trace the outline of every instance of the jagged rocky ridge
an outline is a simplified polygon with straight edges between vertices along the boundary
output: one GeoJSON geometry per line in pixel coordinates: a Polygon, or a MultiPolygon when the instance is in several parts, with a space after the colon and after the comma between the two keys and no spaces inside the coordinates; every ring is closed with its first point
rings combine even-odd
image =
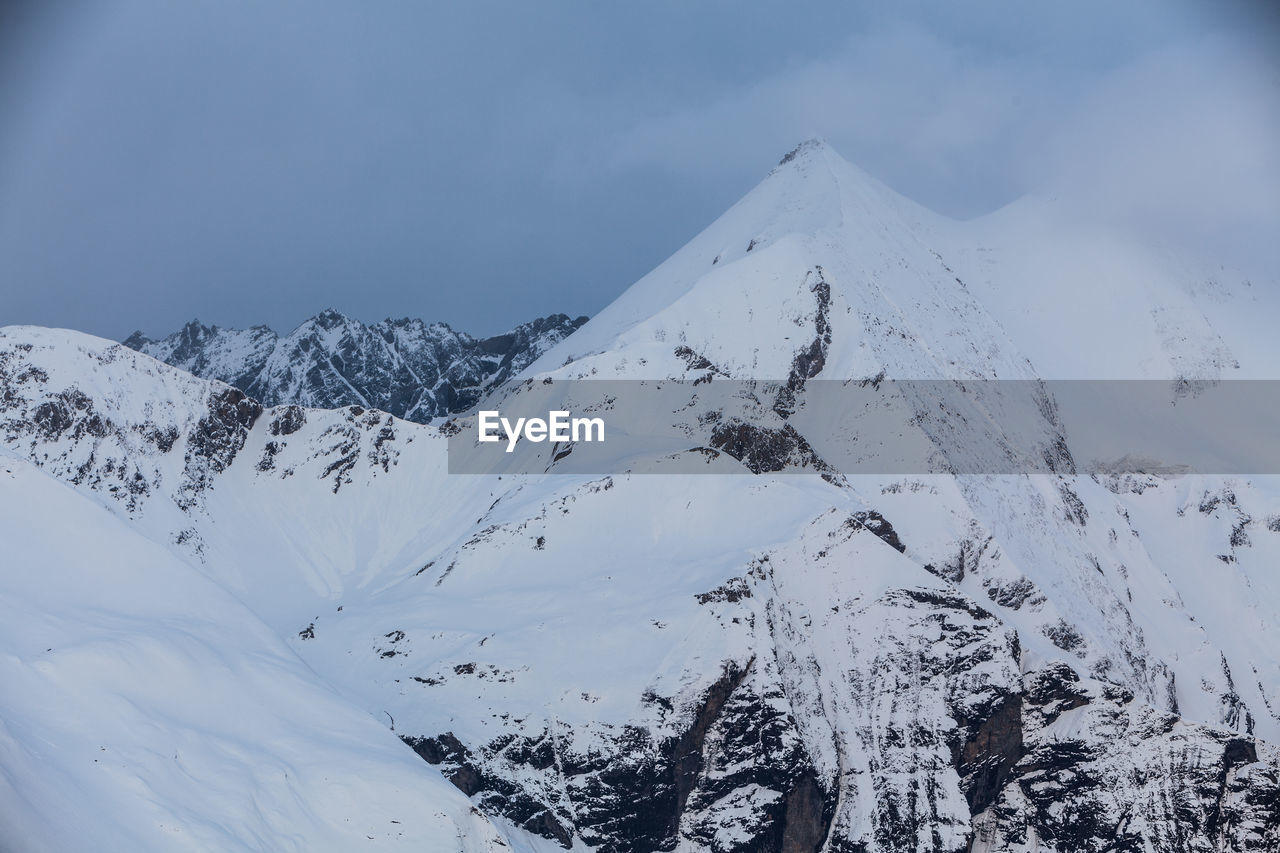
{"type": "MultiPolygon", "coordinates": [[[[1272,851],[1280,844],[1280,586],[1280,490],[1271,479],[1061,472],[1035,477],[778,476],[796,468],[818,472],[832,433],[805,424],[805,385],[814,378],[1025,377],[1074,368],[1048,359],[1055,330],[998,323],[1037,281],[1003,279],[999,228],[975,238],[908,205],[817,144],[800,149],[757,190],[600,316],[529,368],[528,377],[775,378],[759,419],[729,427],[711,418],[689,446],[712,450],[707,469],[753,475],[560,477],[448,477],[441,431],[367,408],[267,407],[106,341],[37,329],[6,329],[0,338],[0,432],[5,452],[61,480],[242,600],[321,677],[394,732],[521,850],[696,851],[1272,851]]],[[[1218,296],[1200,312],[1176,276],[1138,313],[1113,319],[1127,337],[1152,344],[1123,373],[1156,366],[1173,378],[1231,370],[1222,339],[1245,370],[1256,341],[1232,332],[1218,296]]],[[[144,781],[171,760],[167,741],[148,745],[159,758],[130,771],[144,781]]],[[[946,436],[925,410],[903,428],[946,436]]],[[[1067,461],[1071,439],[1048,423],[1067,461]]]]}
{"type": "Polygon", "coordinates": [[[353,405],[382,410],[409,421],[422,422],[470,408],[487,388],[513,377],[551,347],[585,323],[588,318],[555,314],[519,325],[504,334],[481,339],[454,330],[444,323],[427,324],[417,319],[388,319],[369,326],[330,309],[312,317],[283,338],[263,325],[243,330],[225,329],[193,321],[167,337],[153,340],[136,331],[123,344],[203,378],[220,380],[269,405],[295,404],[314,408],[337,408],[353,405]]]}

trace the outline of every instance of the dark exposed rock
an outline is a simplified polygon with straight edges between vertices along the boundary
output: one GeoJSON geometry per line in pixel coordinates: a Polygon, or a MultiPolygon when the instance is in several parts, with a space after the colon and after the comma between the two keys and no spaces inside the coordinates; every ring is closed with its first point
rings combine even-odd
{"type": "Polygon", "coordinates": [[[976,619],[994,621],[993,615],[962,594],[924,589],[905,588],[891,593],[891,597],[906,599],[919,603],[931,605],[944,611],[951,610],[964,612],[976,619]]]}
{"type": "Polygon", "coordinates": [[[1088,512],[1079,496],[1063,481],[1059,486],[1059,490],[1068,519],[1082,527],[1087,524],[1088,512]]]}
{"type": "Polygon", "coordinates": [[[674,354],[686,362],[688,369],[693,370],[705,370],[723,375],[723,372],[704,356],[697,353],[689,347],[685,345],[675,347],[674,354]]]}
{"type": "Polygon", "coordinates": [[[228,468],[246,442],[249,431],[262,412],[261,404],[233,387],[211,393],[207,403],[207,412],[188,435],[182,486],[175,500],[185,511],[195,506],[201,493],[211,485],[215,476],[228,468]]]}
{"type": "MultiPolygon", "coordinates": [[[[739,667],[729,663],[720,677],[707,688],[676,735],[657,739],[646,728],[626,727],[613,733],[609,753],[581,755],[558,747],[552,737],[503,736],[479,748],[468,747],[450,732],[432,737],[401,737],[425,760],[438,766],[453,784],[491,810],[538,834],[570,847],[575,832],[590,846],[613,853],[640,853],[673,849],[682,832],[693,841],[706,841],[710,850],[814,853],[826,837],[834,805],[806,758],[792,718],[779,708],[780,691],[766,698],[747,685],[754,662],[739,667]],[[707,832],[721,798],[755,786],[777,792],[745,846],[721,847],[707,832]],[[513,766],[557,773],[568,784],[564,791],[573,803],[572,818],[552,790],[517,785],[500,768],[513,766]]],[[[651,693],[645,701],[675,714],[672,701],[651,693]]]]}
{"type": "Polygon", "coordinates": [[[708,688],[686,728],[678,735],[655,743],[648,731],[628,727],[618,739],[616,760],[603,763],[569,762],[581,777],[571,790],[578,802],[579,830],[586,842],[612,853],[634,853],[672,849],[688,799],[695,789],[705,762],[704,747],[708,733],[749,668],[738,669],[732,665],[708,688]]]}
{"type": "Polygon", "coordinates": [[[273,436],[287,436],[296,432],[304,426],[306,421],[305,409],[296,405],[287,405],[279,408],[272,420],[270,431],[273,436]]]}
{"type": "Polygon", "coordinates": [[[901,541],[891,523],[875,510],[859,511],[852,514],[845,524],[851,528],[868,530],[901,553],[906,552],[906,546],[901,541]]]}
{"type": "Polygon", "coordinates": [[[779,428],[763,427],[734,418],[718,423],[713,427],[710,442],[712,448],[721,451],[742,462],[754,473],[776,472],[795,467],[812,469],[821,472],[829,472],[829,467],[816,454],[802,435],[788,423],[779,428]]]}
{"type": "Polygon", "coordinates": [[[473,796],[481,791],[483,778],[479,771],[474,767],[470,751],[451,733],[445,733],[435,737],[415,737],[402,735],[401,739],[412,748],[421,757],[429,763],[434,765],[449,764],[441,770],[454,785],[469,796],[473,796]]]}
{"type": "Polygon", "coordinates": [[[799,157],[808,152],[816,152],[821,150],[823,143],[816,139],[809,139],[801,143],[791,150],[779,160],[778,168],[794,161],[799,157]]]}
{"type": "Polygon", "coordinates": [[[269,441],[264,446],[263,454],[256,467],[259,472],[268,472],[274,470],[275,466],[275,457],[283,450],[283,445],[275,441],[269,441]]]}
{"type": "Polygon", "coordinates": [[[935,567],[928,567],[934,574],[958,584],[970,573],[976,569],[993,540],[991,536],[981,536],[973,534],[960,541],[956,555],[935,567]]]}
{"type": "Polygon", "coordinates": [[[805,771],[785,798],[783,817],[781,822],[782,834],[781,842],[775,847],[761,843],[758,848],[762,852],[775,849],[780,853],[817,853],[826,837],[831,819],[831,808],[820,787],[814,774],[810,771],[805,771]]]}
{"type": "Polygon", "coordinates": [[[90,398],[75,387],[58,393],[51,399],[39,404],[35,409],[32,419],[36,434],[47,441],[64,436],[75,440],[86,438],[100,438],[108,434],[115,427],[94,411],[94,403],[90,398]]]}
{"type": "Polygon", "coordinates": [[[823,785],[806,754],[793,717],[778,706],[784,694],[777,687],[761,681],[743,679],[726,700],[703,742],[703,770],[687,802],[682,825],[682,837],[716,853],[739,851],[814,853],[826,839],[834,811],[835,799],[832,784],[823,785]],[[753,815],[738,815],[731,805],[727,816],[723,803],[733,803],[746,791],[767,792],[772,799],[757,807],[753,815]],[[728,821],[740,839],[730,842],[717,832],[728,821]]]}
{"type": "MultiPolygon", "coordinates": [[[[1241,506],[1235,493],[1228,487],[1213,493],[1205,491],[1198,506],[1198,511],[1203,514],[1223,517],[1232,525],[1228,536],[1228,544],[1232,550],[1243,547],[1248,547],[1252,544],[1246,529],[1254,520],[1241,506]]],[[[1218,555],[1225,562],[1232,562],[1234,558],[1230,555],[1218,555]]]]}
{"type": "Polygon", "coordinates": [[[972,731],[957,755],[957,771],[961,777],[961,786],[973,814],[983,811],[995,801],[1023,753],[1022,726],[1022,697],[1016,694],[1005,696],[981,721],[959,721],[972,731]]]}
{"type": "Polygon", "coordinates": [[[706,604],[714,602],[724,602],[735,603],[745,598],[749,598],[752,594],[750,587],[743,578],[733,578],[710,592],[697,594],[695,598],[701,604],[706,604]]]}
{"type": "Polygon", "coordinates": [[[814,327],[814,338],[794,356],[788,378],[779,392],[773,408],[776,413],[785,418],[794,412],[797,400],[807,380],[817,377],[824,367],[831,342],[831,325],[829,319],[831,300],[830,286],[826,281],[821,267],[817,267],[808,275],[813,279],[809,289],[815,296],[816,306],[813,319],[814,327]]]}
{"type": "Polygon", "coordinates": [[[176,443],[180,433],[175,426],[170,425],[162,429],[153,423],[145,426],[135,428],[139,430],[146,441],[162,453],[168,453],[176,443]]]}
{"type": "Polygon", "coordinates": [[[262,412],[262,405],[233,387],[211,394],[208,404],[208,414],[200,420],[195,429],[188,437],[189,454],[207,459],[211,468],[218,473],[227,468],[243,445],[249,431],[262,412]]]}
{"type": "Polygon", "coordinates": [[[1280,840],[1280,789],[1274,757],[1262,763],[1256,742],[1218,729],[1181,723],[1175,715],[1158,711],[1096,683],[1087,686],[1065,663],[1054,663],[1026,677],[1022,705],[1022,754],[1005,772],[1004,786],[991,798],[989,788],[976,804],[988,803],[974,823],[983,848],[998,851],[1023,849],[1033,834],[1045,850],[1096,853],[1107,851],[1271,851],[1280,840]],[[1055,729],[1052,724],[1069,712],[1080,716],[1066,729],[1055,729]]]}
{"type": "Polygon", "coordinates": [[[1075,651],[1079,649],[1085,644],[1085,640],[1076,629],[1062,619],[1056,623],[1045,627],[1042,631],[1054,645],[1065,651],[1075,651]]]}
{"type": "Polygon", "coordinates": [[[1079,676],[1068,664],[1060,662],[1054,662],[1028,677],[1026,685],[1026,701],[1042,718],[1045,724],[1053,721],[1063,712],[1083,706],[1089,702],[1089,695],[1080,683],[1079,676]]]}
{"type": "Polygon", "coordinates": [[[668,835],[673,835],[679,823],[679,819],[704,763],[703,747],[708,730],[720,715],[725,704],[742,681],[751,664],[740,671],[730,666],[708,691],[694,719],[693,725],[680,736],[670,748],[670,754],[674,758],[673,775],[675,807],[671,813],[668,835]]]}
{"type": "Polygon", "coordinates": [[[1007,582],[993,579],[986,585],[986,592],[989,598],[996,604],[1014,609],[1019,609],[1030,599],[1038,593],[1035,584],[1023,576],[1007,582]]]}

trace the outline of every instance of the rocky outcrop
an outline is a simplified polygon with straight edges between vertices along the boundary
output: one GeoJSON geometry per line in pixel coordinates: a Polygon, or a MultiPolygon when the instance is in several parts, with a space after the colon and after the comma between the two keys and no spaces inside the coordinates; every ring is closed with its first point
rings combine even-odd
{"type": "Polygon", "coordinates": [[[175,500],[182,509],[190,509],[197,502],[199,494],[211,486],[215,477],[229,467],[245,444],[249,431],[263,411],[261,404],[238,389],[223,387],[214,391],[208,399],[208,411],[197,423],[188,436],[183,481],[175,500]]]}
{"type": "Polygon", "coordinates": [[[772,667],[750,660],[741,666],[729,662],[721,675],[692,702],[650,694],[643,701],[658,714],[654,726],[631,725],[604,735],[606,750],[580,748],[567,730],[557,738],[545,733],[518,738],[506,737],[472,748],[448,732],[433,736],[401,736],[406,743],[490,813],[501,814],[531,832],[571,848],[575,835],[594,849],[616,853],[693,849],[730,853],[815,853],[825,840],[833,812],[832,782],[818,779],[772,667]]]}
{"type": "Polygon", "coordinates": [[[1083,681],[1067,666],[1058,664],[1027,676],[1021,725],[1023,741],[1007,780],[989,806],[975,817],[973,851],[1009,851],[1032,849],[1094,853],[1105,851],[1270,851],[1280,846],[1280,752],[1229,731],[1189,723],[1134,700],[1131,694],[1104,684],[1083,681]]]}
{"type": "Polygon", "coordinates": [[[817,455],[804,437],[789,424],[773,427],[762,426],[735,418],[729,418],[716,422],[712,428],[709,443],[710,447],[740,461],[753,473],[777,472],[793,468],[804,468],[831,475],[835,474],[817,455]]]}
{"type": "Polygon", "coordinates": [[[829,315],[831,308],[831,289],[820,266],[809,273],[809,290],[814,296],[816,305],[811,319],[814,335],[811,341],[795,354],[787,380],[779,391],[774,406],[774,411],[785,418],[794,412],[798,396],[802,391],[807,380],[817,377],[825,365],[832,338],[831,326],[829,315]]]}

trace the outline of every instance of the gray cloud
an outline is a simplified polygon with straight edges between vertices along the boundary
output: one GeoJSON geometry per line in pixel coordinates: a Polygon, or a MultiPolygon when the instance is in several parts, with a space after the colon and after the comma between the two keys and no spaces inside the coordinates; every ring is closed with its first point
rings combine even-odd
{"type": "Polygon", "coordinates": [[[1261,236],[1276,222],[1277,72],[1263,5],[1156,2],[1060,4],[760,4],[450,4],[211,0],[107,0],[92,4],[61,0],[43,22],[30,11],[7,39],[0,78],[0,322],[37,322],[121,337],[136,327],[162,333],[194,315],[229,326],[261,322],[283,328],[330,304],[364,319],[407,314],[442,319],[484,333],[550,310],[593,313],[749,189],[797,140],[818,134],[895,189],[948,215],[975,216],[1027,192],[1066,193],[1083,209],[1270,264],[1261,236]]]}
{"type": "Polygon", "coordinates": [[[1092,217],[1118,221],[1164,239],[1277,275],[1280,263],[1280,159],[1280,71],[1265,58],[1224,37],[1215,35],[1193,44],[1170,47],[1145,56],[1105,79],[1076,110],[1067,115],[1027,168],[1032,183],[1067,200],[1092,217]]]}

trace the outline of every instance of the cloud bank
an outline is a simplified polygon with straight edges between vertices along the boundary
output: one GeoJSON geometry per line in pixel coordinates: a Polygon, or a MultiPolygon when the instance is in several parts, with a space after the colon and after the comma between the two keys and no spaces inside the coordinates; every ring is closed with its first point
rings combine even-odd
{"type": "Polygon", "coordinates": [[[137,327],[159,334],[194,316],[228,326],[264,323],[284,329],[330,304],[363,319],[416,314],[486,334],[549,311],[594,313],[748,190],[796,141],[818,135],[896,190],[948,216],[978,216],[1028,193],[1051,198],[1087,217],[1132,227],[1229,262],[1280,271],[1272,236],[1280,223],[1280,83],[1275,18],[1262,3],[1096,2],[1048,7],[1001,1],[972,5],[803,3],[774,8],[726,3],[560,6],[482,2],[470,4],[299,2],[115,0],[100,5],[44,4],[8,31],[0,88],[0,321],[63,325],[119,338],[137,327]]]}

